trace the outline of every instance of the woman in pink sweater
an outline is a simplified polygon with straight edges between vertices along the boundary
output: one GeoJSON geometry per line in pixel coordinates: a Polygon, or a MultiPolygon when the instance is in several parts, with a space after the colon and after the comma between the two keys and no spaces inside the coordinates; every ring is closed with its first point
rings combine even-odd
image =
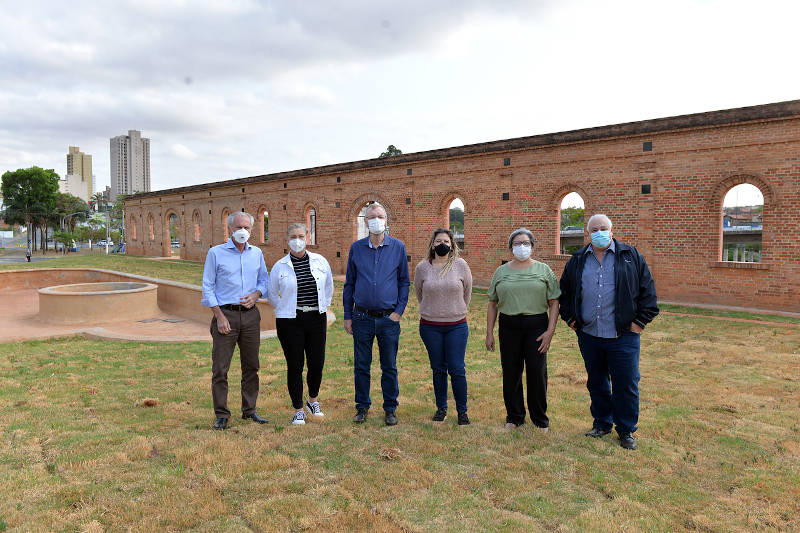
{"type": "Polygon", "coordinates": [[[420,335],[427,349],[433,374],[433,382],[437,411],[433,417],[434,421],[443,422],[447,414],[447,375],[450,375],[454,398],[458,415],[458,425],[470,424],[467,412],[467,384],[465,370],[465,354],[469,332],[466,316],[471,297],[472,275],[467,262],[458,257],[458,248],[451,230],[440,228],[434,231],[431,238],[427,258],[418,264],[415,270],[414,287],[419,304],[420,322],[420,335]]]}

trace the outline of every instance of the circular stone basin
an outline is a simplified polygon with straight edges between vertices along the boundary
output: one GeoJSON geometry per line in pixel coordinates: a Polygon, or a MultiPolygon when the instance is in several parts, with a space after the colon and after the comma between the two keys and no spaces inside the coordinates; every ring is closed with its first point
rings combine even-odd
{"type": "Polygon", "coordinates": [[[157,298],[157,285],[143,282],[100,282],[57,286],[39,289],[39,312],[37,316],[38,321],[54,324],[67,325],[97,324],[133,321],[155,317],[160,315],[157,298]]]}

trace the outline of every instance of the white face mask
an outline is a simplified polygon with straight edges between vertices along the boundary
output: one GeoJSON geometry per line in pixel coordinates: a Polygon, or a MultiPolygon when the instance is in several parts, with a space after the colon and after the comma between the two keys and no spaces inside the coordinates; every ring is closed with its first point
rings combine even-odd
{"type": "Polygon", "coordinates": [[[528,259],[532,252],[532,248],[529,246],[514,246],[513,249],[513,254],[516,259],[520,261],[524,261],[528,259]]]}
{"type": "Polygon", "coordinates": [[[385,219],[375,218],[368,220],[368,226],[370,233],[375,234],[380,234],[384,232],[386,227],[386,223],[385,219]]]}
{"type": "Polygon", "coordinates": [[[238,229],[240,230],[235,231],[232,235],[234,239],[237,243],[242,244],[246,243],[249,238],[250,238],[250,234],[247,230],[243,229],[238,229]]]}
{"type": "Polygon", "coordinates": [[[288,244],[291,250],[296,253],[300,253],[305,249],[306,245],[306,240],[297,238],[299,239],[288,240],[288,244]]]}

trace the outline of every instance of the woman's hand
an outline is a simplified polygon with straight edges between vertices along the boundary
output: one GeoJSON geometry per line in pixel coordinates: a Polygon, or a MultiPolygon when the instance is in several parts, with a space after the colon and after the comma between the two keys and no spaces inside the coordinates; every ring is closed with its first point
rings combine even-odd
{"type": "Polygon", "coordinates": [[[536,340],[541,342],[540,346],[538,350],[541,353],[546,353],[549,349],[552,338],[554,335],[554,331],[548,330],[543,333],[543,334],[539,336],[536,340]]]}
{"type": "Polygon", "coordinates": [[[490,332],[491,333],[487,333],[485,341],[486,349],[489,351],[494,352],[495,350],[495,340],[493,334],[490,332]]]}

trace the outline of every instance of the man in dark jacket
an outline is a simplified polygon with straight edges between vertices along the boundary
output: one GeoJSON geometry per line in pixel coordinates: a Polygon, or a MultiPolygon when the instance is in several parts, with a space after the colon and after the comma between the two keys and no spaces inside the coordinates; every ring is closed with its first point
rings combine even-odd
{"type": "Polygon", "coordinates": [[[591,400],[590,410],[594,419],[593,427],[585,436],[600,438],[611,432],[615,424],[622,448],[637,449],[637,443],[633,435],[637,428],[639,412],[639,379],[640,334],[659,312],[654,281],[644,257],[635,247],[626,245],[613,238],[612,223],[606,215],[595,214],[586,225],[593,242],[574,253],[566,265],[561,278],[560,316],[576,333],[588,376],[587,385],[591,400]]]}

